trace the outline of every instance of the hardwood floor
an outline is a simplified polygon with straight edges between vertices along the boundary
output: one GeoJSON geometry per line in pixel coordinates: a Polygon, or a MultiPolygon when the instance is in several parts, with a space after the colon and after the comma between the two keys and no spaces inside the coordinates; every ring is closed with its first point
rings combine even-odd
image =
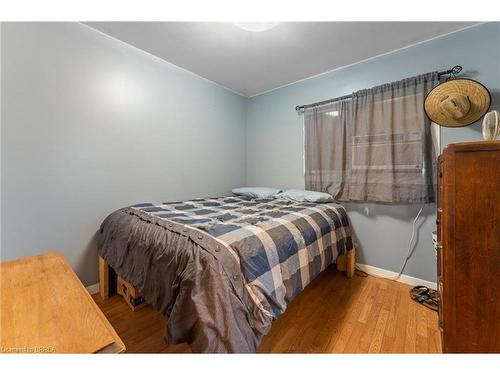
{"type": "MultiPolygon", "coordinates": [[[[411,300],[409,296],[410,286],[393,281],[371,277],[354,276],[351,280],[333,269],[328,269],[309,285],[289,306],[287,310],[273,325],[272,329],[264,338],[258,350],[259,353],[441,353],[440,336],[437,324],[437,313],[411,300]]],[[[128,352],[167,353],[190,352],[188,345],[167,346],[162,339],[167,320],[149,306],[135,312],[131,311],[121,297],[115,296],[104,302],[97,293],[93,297],[124,342],[128,352]]]]}

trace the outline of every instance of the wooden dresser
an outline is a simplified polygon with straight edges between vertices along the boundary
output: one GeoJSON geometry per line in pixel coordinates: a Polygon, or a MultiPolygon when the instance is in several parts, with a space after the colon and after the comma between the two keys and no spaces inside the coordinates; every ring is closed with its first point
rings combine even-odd
{"type": "Polygon", "coordinates": [[[0,353],[119,353],[125,350],[124,344],[61,254],[53,252],[19,259],[0,264],[0,299],[1,303],[0,318],[0,353]]]}
{"type": "Polygon", "coordinates": [[[439,323],[442,333],[443,353],[500,353],[500,151],[500,141],[483,141],[452,144],[446,147],[439,160],[437,233],[438,237],[438,286],[441,296],[439,312],[439,323]]]}

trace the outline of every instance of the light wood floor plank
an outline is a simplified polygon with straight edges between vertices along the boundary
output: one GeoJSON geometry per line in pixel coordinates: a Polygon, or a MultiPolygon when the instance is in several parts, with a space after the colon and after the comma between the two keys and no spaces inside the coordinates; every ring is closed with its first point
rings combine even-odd
{"type": "MultiPolygon", "coordinates": [[[[288,307],[287,311],[275,322],[258,349],[258,353],[354,353],[358,352],[389,353],[441,353],[440,334],[437,325],[437,313],[411,300],[409,296],[409,286],[391,280],[354,276],[351,280],[333,269],[328,269],[309,285],[288,307]]],[[[104,302],[97,293],[93,297],[124,342],[128,352],[161,353],[181,353],[190,352],[189,346],[184,344],[168,346],[163,339],[166,322],[165,318],[148,306],[135,312],[131,311],[121,297],[115,296],[104,302]]]]}
{"type": "Polygon", "coordinates": [[[417,304],[408,297],[406,300],[409,309],[408,316],[408,321],[406,327],[406,338],[405,342],[404,351],[406,353],[416,352],[416,335],[417,337],[416,326],[417,317],[416,314],[416,308],[417,304]]]}
{"type": "Polygon", "coordinates": [[[384,336],[385,329],[386,327],[389,314],[389,311],[385,309],[381,309],[377,322],[373,336],[368,350],[369,353],[380,353],[382,347],[382,343],[384,336]]]}

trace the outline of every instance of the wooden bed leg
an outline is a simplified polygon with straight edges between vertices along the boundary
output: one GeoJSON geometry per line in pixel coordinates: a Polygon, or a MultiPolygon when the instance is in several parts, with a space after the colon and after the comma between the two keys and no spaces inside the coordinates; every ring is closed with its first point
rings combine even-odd
{"type": "Polygon", "coordinates": [[[339,255],[337,259],[337,268],[339,271],[346,272],[346,277],[350,278],[354,275],[355,267],[355,253],[356,251],[354,247],[352,250],[348,251],[344,254],[343,255],[339,255]]]}
{"type": "Polygon", "coordinates": [[[102,299],[107,300],[109,297],[109,267],[107,263],[103,258],[99,256],[99,283],[100,295],[102,299]]]}
{"type": "Polygon", "coordinates": [[[353,250],[347,252],[346,257],[346,274],[347,278],[352,278],[354,274],[355,270],[355,248],[351,249],[353,250]]]}

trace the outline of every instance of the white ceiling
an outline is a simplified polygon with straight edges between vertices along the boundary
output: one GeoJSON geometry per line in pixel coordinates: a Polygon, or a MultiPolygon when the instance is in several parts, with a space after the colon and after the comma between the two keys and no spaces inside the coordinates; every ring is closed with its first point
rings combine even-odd
{"type": "Polygon", "coordinates": [[[474,24],[469,22],[288,22],[279,24],[271,30],[254,33],[242,30],[231,23],[185,22],[91,22],[87,25],[159,57],[167,61],[199,75],[245,96],[252,96],[318,74],[458,30],[474,24]]]}

